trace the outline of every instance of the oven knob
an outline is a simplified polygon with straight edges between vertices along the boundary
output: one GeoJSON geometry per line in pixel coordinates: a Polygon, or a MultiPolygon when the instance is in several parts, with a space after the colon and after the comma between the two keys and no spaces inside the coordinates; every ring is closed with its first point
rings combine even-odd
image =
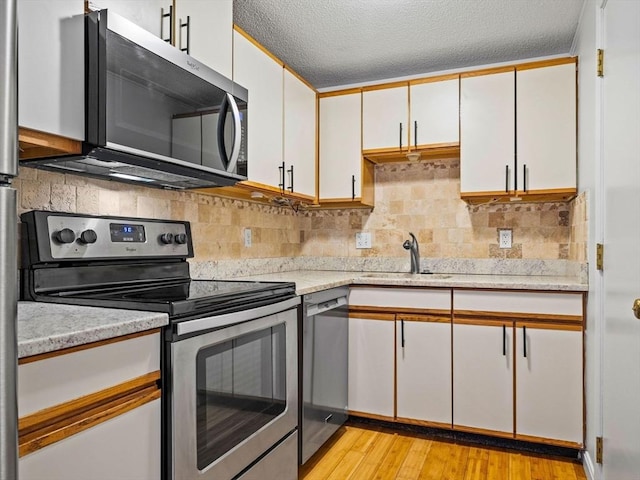
{"type": "Polygon", "coordinates": [[[58,231],[53,234],[53,238],[59,243],[66,244],[73,243],[76,239],[74,231],[68,228],[64,228],[58,231]]]}
{"type": "Polygon", "coordinates": [[[82,232],[79,238],[79,241],[84,244],[91,244],[95,243],[97,239],[97,235],[95,231],[91,229],[89,229],[82,232]]]}
{"type": "Polygon", "coordinates": [[[167,245],[172,243],[174,237],[172,233],[165,233],[160,235],[160,242],[163,244],[167,245]]]}
{"type": "Polygon", "coordinates": [[[187,242],[187,235],[183,233],[179,233],[174,236],[174,240],[176,244],[186,244],[187,242]]]}

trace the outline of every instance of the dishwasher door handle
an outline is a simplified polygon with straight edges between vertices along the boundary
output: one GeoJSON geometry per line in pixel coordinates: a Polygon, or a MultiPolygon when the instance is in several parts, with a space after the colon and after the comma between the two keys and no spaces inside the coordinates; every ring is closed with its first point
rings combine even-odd
{"type": "Polygon", "coordinates": [[[307,316],[309,317],[317,315],[328,311],[342,306],[347,305],[348,301],[346,296],[342,296],[328,301],[317,304],[312,304],[307,307],[307,316]]]}

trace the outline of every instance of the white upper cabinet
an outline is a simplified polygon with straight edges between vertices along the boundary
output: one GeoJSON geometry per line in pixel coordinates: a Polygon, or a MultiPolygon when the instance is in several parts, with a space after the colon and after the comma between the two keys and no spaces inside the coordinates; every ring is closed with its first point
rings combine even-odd
{"type": "Polygon", "coordinates": [[[560,189],[576,189],[577,156],[576,151],[576,64],[572,62],[564,64],[516,71],[517,154],[519,175],[518,190],[527,191],[534,191],[560,189]]]}
{"type": "Polygon", "coordinates": [[[175,2],[176,34],[175,45],[181,49],[187,48],[187,40],[189,44],[188,54],[228,78],[232,78],[233,4],[232,0],[179,0],[175,2]],[[187,17],[189,17],[188,33],[186,27],[180,26],[187,22],[187,17]]]}
{"type": "Polygon", "coordinates": [[[84,2],[80,0],[70,0],[62,2],[53,2],[49,0],[18,0],[18,33],[19,37],[18,64],[18,113],[20,126],[80,140],[84,140],[84,2]]]}
{"type": "Polygon", "coordinates": [[[511,69],[504,72],[472,76],[461,76],[460,96],[460,168],[461,194],[470,193],[507,193],[514,188],[515,121],[515,72],[511,69]]]}
{"type": "Polygon", "coordinates": [[[410,146],[413,150],[441,144],[457,144],[459,140],[459,76],[447,80],[433,79],[428,79],[410,84],[410,117],[411,121],[409,126],[410,146]]]}
{"type": "Polygon", "coordinates": [[[284,75],[284,159],[287,166],[286,185],[290,191],[315,198],[316,190],[316,92],[285,68],[284,75]]]}
{"type": "Polygon", "coordinates": [[[285,173],[283,168],[283,65],[277,62],[244,36],[234,30],[234,49],[233,80],[249,90],[249,98],[247,148],[249,181],[269,186],[276,187],[283,184],[285,173]]]}
{"type": "MultiPolygon", "coordinates": [[[[112,12],[114,12],[159,37],[169,39],[171,27],[171,20],[168,16],[163,18],[162,13],[169,14],[169,8],[172,4],[172,0],[148,0],[142,1],[120,0],[89,0],[89,10],[98,10],[107,9],[112,12]]],[[[56,5],[64,2],[54,2],[56,5]]]]}
{"type": "Polygon", "coordinates": [[[408,87],[405,85],[400,87],[366,90],[362,94],[363,105],[362,110],[363,150],[398,150],[407,148],[409,139],[408,124],[409,117],[408,110],[408,87]]]}
{"type": "Polygon", "coordinates": [[[361,107],[362,93],[351,94],[322,97],[319,102],[319,199],[350,199],[360,196],[362,184],[361,107]]]}

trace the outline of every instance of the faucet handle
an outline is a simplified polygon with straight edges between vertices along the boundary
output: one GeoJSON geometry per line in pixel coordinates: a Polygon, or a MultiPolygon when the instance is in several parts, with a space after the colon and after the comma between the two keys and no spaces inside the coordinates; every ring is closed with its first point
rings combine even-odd
{"type": "Polygon", "coordinates": [[[405,240],[405,241],[402,246],[403,246],[404,249],[409,250],[411,249],[411,242],[409,240],[405,240]]]}

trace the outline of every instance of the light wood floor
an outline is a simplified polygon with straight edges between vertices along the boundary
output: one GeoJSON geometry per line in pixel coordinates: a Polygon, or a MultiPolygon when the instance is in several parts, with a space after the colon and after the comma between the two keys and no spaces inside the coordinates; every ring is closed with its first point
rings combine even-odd
{"type": "Polygon", "coordinates": [[[549,458],[499,449],[482,448],[432,439],[428,437],[406,432],[400,433],[379,428],[372,428],[346,424],[300,470],[299,479],[304,480],[348,480],[384,479],[475,480],[586,480],[582,465],[566,459],[549,458]]]}

